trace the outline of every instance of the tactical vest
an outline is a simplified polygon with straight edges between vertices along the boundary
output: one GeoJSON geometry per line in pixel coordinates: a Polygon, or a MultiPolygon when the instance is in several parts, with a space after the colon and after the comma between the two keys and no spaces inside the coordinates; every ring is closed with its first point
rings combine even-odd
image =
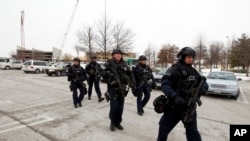
{"type": "Polygon", "coordinates": [[[141,73],[137,74],[139,73],[135,74],[135,78],[137,83],[141,83],[143,81],[149,81],[147,80],[151,79],[151,72],[150,68],[146,65],[146,67],[145,68],[139,65],[136,65],[138,66],[134,69],[139,69],[138,73],[139,72],[141,73]]]}
{"type": "Polygon", "coordinates": [[[185,98],[186,97],[185,93],[182,92],[184,91],[190,91],[191,88],[194,88],[198,86],[198,81],[199,75],[195,69],[191,67],[180,64],[177,64],[177,73],[179,76],[180,77],[177,82],[177,90],[176,90],[181,96],[185,98]]]}
{"type": "Polygon", "coordinates": [[[88,64],[90,65],[90,68],[88,72],[89,75],[97,75],[98,71],[98,69],[99,69],[97,64],[94,65],[93,63],[88,64]]]}
{"type": "Polygon", "coordinates": [[[71,68],[70,68],[72,72],[74,77],[71,77],[71,81],[77,81],[75,80],[81,81],[85,81],[86,79],[84,75],[83,74],[83,70],[81,66],[77,67],[76,67],[73,65],[71,65],[71,68]]]}

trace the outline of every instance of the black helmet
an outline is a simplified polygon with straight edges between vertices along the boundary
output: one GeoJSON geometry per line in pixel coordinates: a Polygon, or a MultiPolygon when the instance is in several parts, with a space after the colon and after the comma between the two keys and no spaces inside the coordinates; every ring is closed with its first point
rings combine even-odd
{"type": "Polygon", "coordinates": [[[80,62],[80,59],[77,57],[76,57],[72,60],[75,61],[80,62]]]}
{"type": "Polygon", "coordinates": [[[146,56],[142,55],[141,56],[140,55],[138,59],[139,61],[142,60],[147,60],[146,56]]]}
{"type": "Polygon", "coordinates": [[[195,50],[193,48],[189,47],[185,47],[183,48],[178,52],[177,56],[179,59],[180,60],[184,58],[184,56],[191,56],[195,57],[196,53],[195,55],[195,50]]]}
{"type": "Polygon", "coordinates": [[[91,55],[91,59],[97,59],[97,56],[93,55],[92,57],[91,55]]]}
{"type": "Polygon", "coordinates": [[[115,48],[114,50],[113,48],[112,55],[116,53],[118,53],[123,54],[122,50],[119,48],[115,48]]]}
{"type": "Polygon", "coordinates": [[[169,100],[166,96],[162,95],[161,95],[157,97],[156,97],[154,101],[153,102],[154,109],[156,113],[163,113],[164,112],[166,107],[169,106],[169,100]]]}

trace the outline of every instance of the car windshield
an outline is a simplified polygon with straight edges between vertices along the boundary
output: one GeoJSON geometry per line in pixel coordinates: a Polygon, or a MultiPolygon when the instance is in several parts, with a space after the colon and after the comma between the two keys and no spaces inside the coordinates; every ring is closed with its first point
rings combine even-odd
{"type": "Polygon", "coordinates": [[[162,69],[156,74],[160,75],[164,75],[166,73],[167,69],[168,68],[164,68],[162,69]]]}
{"type": "Polygon", "coordinates": [[[236,78],[234,74],[233,73],[223,72],[213,72],[209,73],[209,75],[207,77],[207,78],[212,79],[217,79],[232,80],[236,80],[236,78]]]}

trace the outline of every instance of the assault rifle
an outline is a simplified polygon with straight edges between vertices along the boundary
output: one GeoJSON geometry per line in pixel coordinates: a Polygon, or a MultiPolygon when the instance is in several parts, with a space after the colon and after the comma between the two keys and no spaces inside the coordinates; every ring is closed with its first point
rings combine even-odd
{"type": "Polygon", "coordinates": [[[117,73],[116,68],[112,67],[111,68],[111,73],[115,74],[112,76],[115,80],[111,81],[111,86],[115,86],[116,88],[113,89],[117,90],[117,88],[123,97],[125,96],[125,95],[122,89],[122,87],[121,82],[119,78],[119,74],[117,73]],[[116,86],[117,84],[118,86],[119,87],[116,86]]]}
{"type": "Polygon", "coordinates": [[[200,99],[201,91],[205,82],[206,82],[206,78],[204,77],[202,77],[200,83],[197,88],[191,88],[191,93],[189,93],[189,98],[187,104],[187,108],[184,112],[183,117],[183,121],[184,123],[188,123],[192,121],[193,119],[194,114],[197,107],[196,103],[197,103],[199,107],[200,105],[201,107],[202,103],[200,99]]]}

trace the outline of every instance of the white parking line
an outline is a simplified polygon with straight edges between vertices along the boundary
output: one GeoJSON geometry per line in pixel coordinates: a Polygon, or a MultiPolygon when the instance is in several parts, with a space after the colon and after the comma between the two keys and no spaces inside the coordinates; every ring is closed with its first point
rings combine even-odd
{"type": "Polygon", "coordinates": [[[0,100],[0,104],[10,104],[14,102],[7,100],[0,100]]]}
{"type": "Polygon", "coordinates": [[[240,94],[238,100],[237,98],[237,102],[241,103],[248,104],[248,101],[246,97],[242,88],[240,86],[240,94]]]}
{"type": "Polygon", "coordinates": [[[28,123],[26,122],[30,122],[32,123],[30,123],[26,125],[20,125],[21,123],[16,121],[11,123],[4,124],[0,126],[0,134],[3,133],[19,129],[24,128],[28,126],[32,126],[47,122],[54,120],[55,119],[47,116],[39,116],[39,117],[27,119],[26,119],[21,122],[28,123]],[[32,122],[30,121],[34,121],[32,122]]]}

